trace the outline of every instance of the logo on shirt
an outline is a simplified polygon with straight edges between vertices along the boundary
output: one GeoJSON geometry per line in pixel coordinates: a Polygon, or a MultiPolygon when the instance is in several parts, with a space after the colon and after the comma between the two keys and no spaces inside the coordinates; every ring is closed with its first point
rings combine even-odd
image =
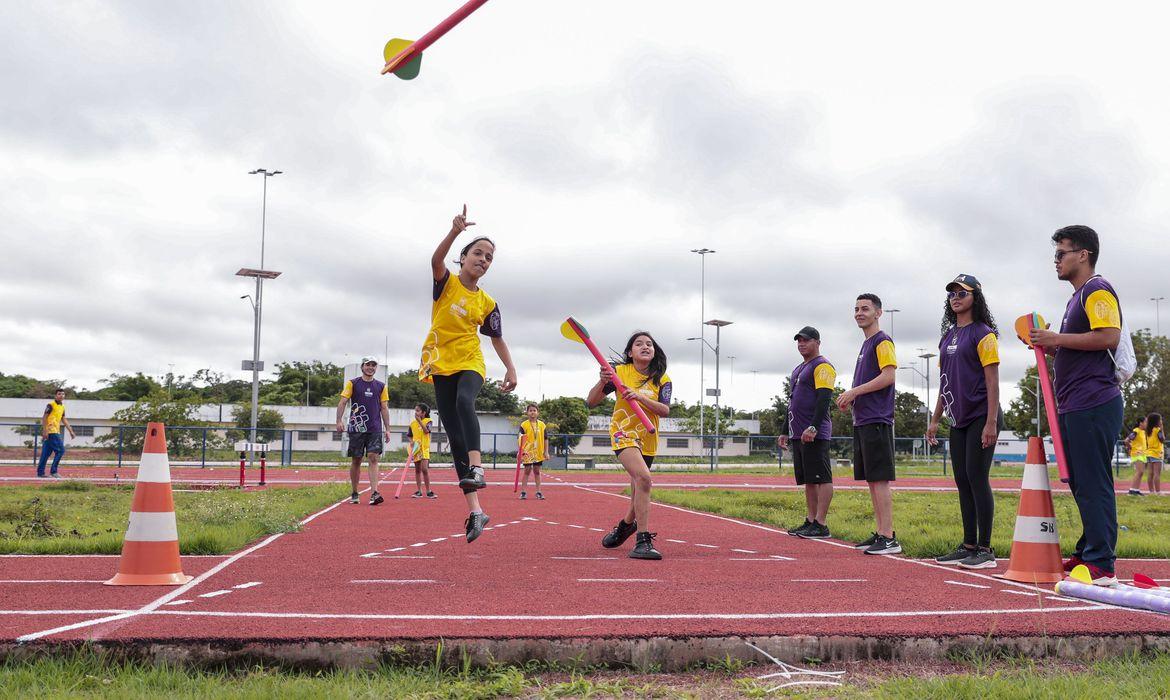
{"type": "Polygon", "coordinates": [[[952,335],[949,343],[946,347],[945,350],[948,355],[953,355],[957,353],[958,347],[958,337],[957,333],[952,335]]]}

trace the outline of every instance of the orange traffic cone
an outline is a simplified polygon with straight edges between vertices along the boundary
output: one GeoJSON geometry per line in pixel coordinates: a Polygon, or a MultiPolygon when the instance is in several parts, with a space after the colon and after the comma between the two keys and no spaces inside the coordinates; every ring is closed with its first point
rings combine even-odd
{"type": "Polygon", "coordinates": [[[1062,581],[1064,576],[1045,451],[1041,437],[1030,437],[1020,493],[1020,499],[1008,569],[1002,574],[1002,578],[1018,582],[1035,583],[1052,583],[1062,581]]]}
{"type": "Polygon", "coordinates": [[[118,572],[106,585],[179,585],[189,582],[193,577],[182,574],[164,425],[160,423],[149,423],[146,429],[146,436],[118,572]]]}

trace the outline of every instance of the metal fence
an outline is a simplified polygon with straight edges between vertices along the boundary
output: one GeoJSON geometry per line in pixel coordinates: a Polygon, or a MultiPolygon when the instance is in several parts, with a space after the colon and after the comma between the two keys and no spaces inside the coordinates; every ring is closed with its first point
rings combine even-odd
{"type": "MultiPolygon", "coordinates": [[[[656,468],[709,469],[791,464],[791,453],[779,451],[776,436],[750,435],[727,435],[719,437],[672,433],[660,435],[656,468]]],[[[269,444],[268,462],[285,466],[326,466],[346,463],[344,436],[330,429],[259,429],[259,441],[269,444]]],[[[78,438],[68,441],[64,464],[117,465],[138,462],[146,426],[124,425],[73,425],[78,438]]],[[[238,464],[241,453],[234,451],[234,442],[247,440],[247,430],[210,426],[166,426],[171,464],[191,466],[238,464]]],[[[585,434],[548,434],[549,458],[545,468],[555,469],[619,467],[607,434],[589,433],[585,434]]],[[[40,423],[0,423],[0,463],[37,464],[42,446],[40,423]]],[[[940,439],[938,447],[929,445],[922,437],[895,438],[895,459],[900,467],[912,465],[927,473],[949,474],[950,462],[947,441],[940,439]]],[[[517,433],[481,433],[481,444],[485,467],[495,469],[515,466],[518,444],[517,433]]],[[[398,428],[384,447],[383,461],[389,463],[405,460],[411,436],[398,428]]],[[[836,466],[847,466],[852,460],[852,437],[832,437],[830,454],[836,466]]],[[[438,466],[450,462],[449,444],[443,431],[432,432],[432,461],[438,466]]],[[[1114,462],[1115,470],[1128,463],[1119,440],[1114,462]]]]}

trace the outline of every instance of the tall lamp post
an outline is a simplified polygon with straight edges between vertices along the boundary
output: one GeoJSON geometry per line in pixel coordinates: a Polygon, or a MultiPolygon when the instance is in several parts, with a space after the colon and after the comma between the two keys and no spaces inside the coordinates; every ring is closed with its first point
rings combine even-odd
{"type": "Polygon", "coordinates": [[[892,308],[890,309],[885,309],[884,312],[886,314],[890,314],[890,329],[889,334],[892,338],[894,335],[894,318],[893,314],[900,313],[902,309],[892,308]]]}
{"type": "Polygon", "coordinates": [[[255,279],[254,327],[253,356],[251,361],[243,360],[242,369],[252,371],[251,442],[258,442],[257,426],[258,418],[258,395],[259,373],[264,367],[259,358],[263,295],[263,280],[277,278],[281,272],[264,270],[266,238],[266,201],[267,179],[283,172],[278,170],[255,169],[248,174],[263,175],[262,204],[262,219],[260,269],[243,268],[236,272],[237,276],[250,277],[255,279]]]}
{"type": "Polygon", "coordinates": [[[721,418],[720,400],[721,396],[720,385],[720,336],[721,328],[732,324],[732,322],[718,319],[705,320],[704,325],[714,326],[716,330],[716,341],[714,351],[716,362],[716,386],[714,390],[715,402],[715,435],[712,452],[713,459],[712,464],[712,471],[716,470],[719,464],[720,434],[721,430],[720,426],[721,418]]]}
{"type": "Polygon", "coordinates": [[[1155,302],[1156,316],[1156,335],[1160,337],[1160,301],[1165,300],[1165,297],[1153,297],[1149,299],[1155,302]]]}
{"type": "Polygon", "coordinates": [[[700,345],[700,435],[702,440],[704,429],[704,387],[705,349],[710,346],[705,340],[705,327],[704,323],[705,315],[705,258],[707,254],[716,253],[713,249],[703,247],[696,249],[691,249],[691,252],[700,255],[701,263],[701,295],[700,299],[701,309],[700,318],[701,324],[700,328],[701,332],[700,337],[703,341],[700,345]]]}

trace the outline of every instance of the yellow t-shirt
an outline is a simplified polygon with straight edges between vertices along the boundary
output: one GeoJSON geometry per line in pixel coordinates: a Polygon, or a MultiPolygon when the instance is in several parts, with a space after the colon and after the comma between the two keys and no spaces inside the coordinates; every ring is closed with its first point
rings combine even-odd
{"type": "Polygon", "coordinates": [[[429,428],[431,422],[431,418],[423,418],[421,423],[416,419],[412,420],[409,427],[411,434],[412,442],[417,443],[414,459],[418,461],[430,459],[431,436],[428,430],[424,429],[424,426],[429,428]]]}
{"type": "Polygon", "coordinates": [[[48,409],[44,419],[45,432],[49,434],[56,434],[62,432],[62,420],[64,416],[65,410],[64,404],[53,401],[48,404],[47,409],[48,409]]]}
{"type": "Polygon", "coordinates": [[[475,291],[468,290],[455,275],[448,271],[444,279],[434,282],[432,313],[432,324],[423,346],[418,379],[426,383],[433,383],[432,376],[448,376],[464,370],[473,370],[486,378],[486,369],[477,331],[490,337],[502,337],[502,332],[498,305],[482,288],[475,291]]]}
{"type": "Polygon", "coordinates": [[[1146,436],[1146,453],[1147,459],[1161,461],[1164,455],[1164,448],[1162,438],[1162,429],[1160,426],[1149,431],[1146,436]]]}
{"type": "Polygon", "coordinates": [[[538,419],[535,428],[529,419],[525,419],[520,425],[520,435],[518,441],[523,443],[522,463],[531,464],[543,461],[546,453],[546,424],[538,419]]]}
{"type": "MultiPolygon", "coordinates": [[[[649,433],[643,425],[627,400],[619,394],[616,398],[615,406],[610,428],[612,450],[618,451],[631,447],[638,447],[644,456],[656,456],[658,441],[657,433],[649,433]]],[[[644,396],[669,405],[672,391],[672,382],[668,375],[664,374],[661,381],[656,383],[637,370],[632,363],[624,363],[616,366],[615,371],[618,377],[627,387],[644,396]]],[[[643,408],[650,422],[657,430],[659,416],[643,408]]],[[[607,393],[615,388],[611,385],[606,385],[607,393]]]]}
{"type": "Polygon", "coordinates": [[[1139,427],[1135,427],[1131,434],[1133,436],[1130,442],[1129,454],[1131,458],[1138,458],[1144,461],[1147,451],[1147,443],[1145,430],[1139,427]]]}

